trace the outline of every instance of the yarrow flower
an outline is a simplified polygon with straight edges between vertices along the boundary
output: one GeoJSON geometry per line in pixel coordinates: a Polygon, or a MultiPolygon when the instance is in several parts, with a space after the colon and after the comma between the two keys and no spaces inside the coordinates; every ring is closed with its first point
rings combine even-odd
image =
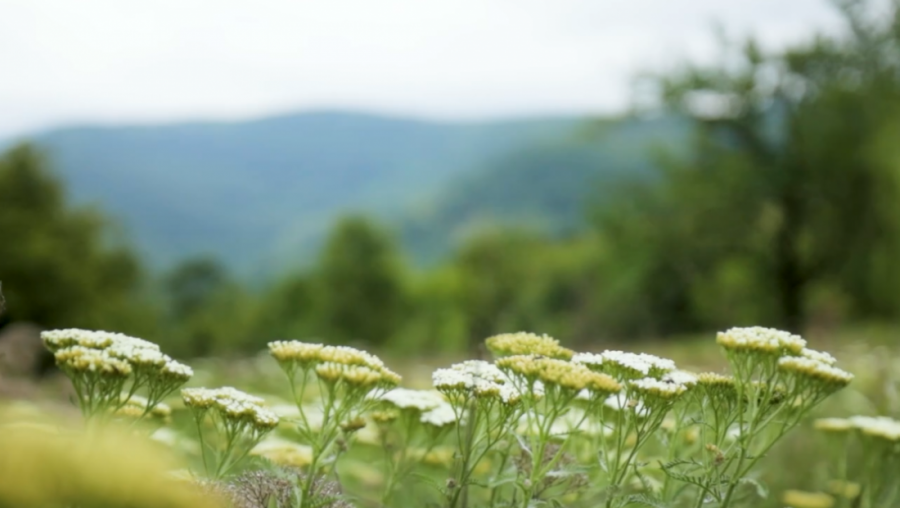
{"type": "Polygon", "coordinates": [[[206,444],[201,447],[204,465],[207,469],[207,474],[216,477],[223,476],[265,436],[278,425],[279,419],[275,413],[264,407],[264,400],[231,387],[213,388],[188,388],[181,391],[184,404],[191,409],[201,442],[206,444]],[[209,415],[215,432],[210,432],[210,427],[203,425],[209,415]],[[208,449],[218,451],[208,455],[208,449]]]}
{"type": "Polygon", "coordinates": [[[882,416],[878,417],[854,416],[849,419],[850,423],[863,434],[869,436],[892,442],[896,442],[900,441],[900,421],[893,420],[892,418],[882,416]]]}
{"type": "Polygon", "coordinates": [[[523,332],[496,335],[486,339],[485,344],[493,353],[499,356],[524,355],[537,355],[551,358],[568,360],[572,358],[574,352],[561,346],[557,340],[547,335],[539,335],[523,332]]]}
{"type": "Polygon", "coordinates": [[[114,357],[104,350],[87,348],[82,346],[71,346],[57,351],[54,356],[57,364],[64,371],[68,373],[86,373],[104,376],[126,377],[132,373],[131,365],[127,362],[114,357]]]}
{"type": "Polygon", "coordinates": [[[297,368],[305,373],[309,371],[314,373],[321,379],[332,384],[342,380],[351,385],[364,388],[380,386],[384,387],[395,386],[401,381],[401,376],[387,368],[379,358],[367,352],[345,346],[325,346],[321,344],[311,344],[293,340],[291,341],[275,341],[268,344],[270,353],[292,379],[297,368]]]}
{"type": "Polygon", "coordinates": [[[672,400],[683,394],[688,388],[681,384],[662,381],[652,378],[645,378],[629,382],[629,386],[632,392],[641,395],[645,402],[655,399],[662,400],[672,400]]]}
{"type": "Polygon", "coordinates": [[[619,391],[622,387],[610,376],[590,370],[583,365],[555,359],[526,355],[518,355],[498,359],[497,366],[513,375],[523,378],[531,385],[539,381],[545,389],[549,387],[558,387],[571,392],[573,396],[582,390],[587,390],[595,394],[605,396],[619,391]]]}
{"type": "Polygon", "coordinates": [[[434,371],[432,377],[434,387],[440,391],[451,390],[473,390],[478,383],[499,384],[505,384],[508,380],[505,374],[493,364],[479,360],[469,360],[453,365],[448,368],[441,368],[434,371]]]}
{"type": "Polygon", "coordinates": [[[422,413],[420,419],[421,422],[435,427],[443,427],[457,422],[457,417],[451,405],[446,402],[442,402],[441,404],[429,410],[422,413]]]}
{"type": "Polygon", "coordinates": [[[403,388],[395,388],[381,395],[379,399],[390,404],[399,409],[409,409],[421,412],[426,412],[446,403],[443,397],[438,393],[433,391],[419,390],[415,390],[403,388]]]}
{"type": "Polygon", "coordinates": [[[41,332],[42,341],[49,350],[55,353],[57,350],[73,346],[79,346],[92,349],[105,349],[113,345],[125,345],[137,348],[149,349],[158,351],[159,347],[154,343],[119,333],[102,331],[94,331],[79,329],[60,329],[41,332]]]}
{"type": "Polygon", "coordinates": [[[826,432],[831,432],[838,433],[852,431],[855,427],[854,423],[852,420],[841,418],[822,418],[814,421],[813,425],[814,429],[826,432]]]}
{"type": "Polygon", "coordinates": [[[604,372],[620,379],[637,379],[645,377],[659,377],[668,372],[676,369],[675,363],[671,360],[644,353],[634,353],[612,350],[608,350],[599,354],[581,353],[573,357],[573,363],[582,364],[594,370],[604,372]]]}
{"type": "Polygon", "coordinates": [[[689,388],[697,384],[699,378],[694,374],[689,372],[678,370],[674,370],[667,373],[661,378],[663,382],[679,384],[689,388]]]}
{"type": "Polygon", "coordinates": [[[190,388],[182,390],[182,397],[185,405],[202,413],[211,410],[218,414],[224,421],[237,422],[251,424],[256,431],[266,432],[277,426],[279,420],[276,414],[263,406],[264,400],[231,387],[225,387],[217,389],[197,388],[190,388]]]}
{"type": "Polygon", "coordinates": [[[290,341],[278,341],[270,342],[268,346],[271,355],[280,363],[295,363],[300,365],[305,368],[320,362],[320,353],[325,346],[321,344],[305,343],[298,341],[292,340],[290,341]]]}
{"type": "Polygon", "coordinates": [[[799,355],[806,346],[806,341],[797,335],[775,329],[760,327],[746,327],[744,328],[733,328],[717,334],[717,343],[727,350],[738,352],[749,352],[778,355],[787,354],[799,355]]]}
{"type": "Polygon", "coordinates": [[[825,493],[815,492],[808,492],[796,490],[786,490],[782,496],[782,502],[794,508],[831,508],[835,501],[833,497],[825,493]]]}
{"type": "Polygon", "coordinates": [[[827,364],[805,357],[797,357],[788,356],[778,359],[778,365],[779,369],[785,372],[818,382],[822,386],[834,390],[842,388],[850,383],[854,377],[852,374],[827,364]]]}
{"type": "Polygon", "coordinates": [[[802,357],[811,359],[832,366],[836,364],[837,360],[830,354],[826,352],[822,352],[806,348],[803,348],[799,355],[802,357]]]}
{"type": "Polygon", "coordinates": [[[119,410],[132,411],[124,408],[129,400],[120,400],[120,392],[135,394],[138,389],[146,389],[150,410],[194,375],[191,368],[174,360],[160,351],[157,345],[141,339],[118,333],[75,329],[48,330],[41,334],[42,340],[47,348],[54,353],[56,363],[72,380],[83,412],[86,417],[119,410]],[[129,382],[130,389],[122,390],[129,382]]]}

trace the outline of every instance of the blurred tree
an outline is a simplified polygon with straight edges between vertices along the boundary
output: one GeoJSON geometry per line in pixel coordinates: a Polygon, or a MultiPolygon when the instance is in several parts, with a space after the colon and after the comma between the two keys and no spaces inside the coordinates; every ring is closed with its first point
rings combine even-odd
{"type": "Polygon", "coordinates": [[[175,319],[181,319],[194,314],[210,303],[217,291],[221,290],[229,281],[229,277],[225,268],[217,260],[208,257],[186,260],[173,269],[164,279],[164,285],[168,300],[171,306],[172,314],[175,319]]]}
{"type": "Polygon", "coordinates": [[[806,321],[811,293],[828,287],[844,296],[857,317],[894,316],[899,310],[896,288],[900,278],[900,206],[896,148],[889,154],[881,141],[900,110],[900,29],[896,4],[889,16],[869,16],[874,11],[863,1],[840,2],[849,29],[843,38],[821,38],[778,54],[765,55],[753,41],[730,49],[721,65],[707,67],[689,66],[657,79],[662,107],[693,119],[697,131],[687,156],[667,158],[657,188],[627,197],[619,206],[602,212],[599,225],[624,258],[637,257],[641,264],[640,287],[662,332],[719,324],[724,317],[736,322],[751,319],[797,331],[806,321]]]}
{"type": "Polygon", "coordinates": [[[408,297],[401,263],[394,240],[366,218],[354,216],[342,219],[335,227],[326,243],[315,271],[313,282],[314,292],[314,330],[328,340],[337,342],[362,341],[373,344],[384,344],[393,338],[398,331],[408,306],[408,297]]]}
{"type": "Polygon", "coordinates": [[[45,327],[77,327],[114,329],[134,333],[145,332],[151,325],[152,313],[140,293],[142,276],[138,261],[128,249],[110,246],[109,223],[97,211],[81,208],[73,208],[67,204],[63,186],[51,172],[45,159],[30,145],[19,145],[0,156],[0,277],[6,297],[7,312],[3,319],[31,321],[45,327]]]}
{"type": "Polygon", "coordinates": [[[284,339],[307,339],[313,333],[314,327],[315,295],[313,294],[312,275],[308,273],[301,273],[293,275],[289,275],[277,282],[263,295],[256,321],[254,335],[261,337],[269,341],[284,339]]]}
{"type": "Polygon", "coordinates": [[[254,319],[255,301],[230,275],[217,259],[206,257],[185,260],[162,278],[165,298],[168,305],[171,330],[164,342],[168,349],[176,353],[191,356],[198,356],[264,347],[252,340],[250,330],[254,319]]]}

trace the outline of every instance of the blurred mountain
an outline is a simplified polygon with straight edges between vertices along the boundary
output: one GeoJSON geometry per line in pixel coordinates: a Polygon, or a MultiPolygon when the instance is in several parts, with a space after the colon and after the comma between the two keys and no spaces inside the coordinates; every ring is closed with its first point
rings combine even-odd
{"type": "Polygon", "coordinates": [[[403,220],[401,229],[405,243],[420,261],[434,261],[472,234],[499,227],[512,227],[557,236],[572,234],[585,225],[589,206],[599,206],[626,179],[641,179],[651,177],[654,153],[661,148],[677,148],[674,144],[687,130],[687,124],[681,120],[671,117],[640,120],[596,120],[582,123],[565,137],[543,139],[489,159],[454,180],[435,200],[420,204],[403,220]]]}
{"type": "Polygon", "coordinates": [[[607,125],[578,118],[553,118],[484,123],[439,123],[359,114],[326,112],[300,114],[233,123],[188,123],[146,127],[72,127],[40,134],[32,138],[46,150],[77,202],[97,203],[120,220],[130,237],[153,268],[166,267],[190,255],[213,254],[243,276],[259,276],[310,260],[336,217],[353,211],[372,213],[395,224],[417,259],[436,259],[474,224],[496,221],[538,223],[552,232],[578,226],[581,205],[598,183],[645,166],[647,140],[673,128],[666,122],[654,121],[607,125]]]}

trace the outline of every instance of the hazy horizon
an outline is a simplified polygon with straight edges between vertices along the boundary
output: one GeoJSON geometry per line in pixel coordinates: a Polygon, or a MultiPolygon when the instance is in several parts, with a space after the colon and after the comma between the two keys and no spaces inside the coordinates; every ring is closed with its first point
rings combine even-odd
{"type": "Polygon", "coordinates": [[[712,25],[718,21],[733,38],[754,34],[768,49],[805,39],[815,30],[836,30],[839,18],[826,0],[800,0],[786,4],[772,0],[729,5],[713,0],[686,0],[675,5],[661,0],[610,1],[572,0],[551,3],[466,0],[450,3],[422,3],[409,0],[310,2],[274,2],[263,5],[237,1],[199,0],[188,5],[170,0],[141,5],[102,0],[73,3],[62,0],[9,0],[0,11],[0,64],[18,74],[0,84],[0,138],[13,138],[53,128],[77,124],[149,124],[252,119],[306,111],[337,110],[432,120],[489,120],[528,117],[616,114],[626,109],[631,95],[630,78],[641,70],[665,68],[685,59],[710,61],[718,54],[712,25]]]}

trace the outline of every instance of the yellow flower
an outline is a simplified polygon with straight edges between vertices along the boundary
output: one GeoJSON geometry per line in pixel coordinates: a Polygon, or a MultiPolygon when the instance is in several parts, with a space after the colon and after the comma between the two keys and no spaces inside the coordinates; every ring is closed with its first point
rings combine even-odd
{"type": "Polygon", "coordinates": [[[498,356],[525,355],[537,355],[551,358],[568,360],[572,358],[574,352],[559,345],[558,341],[547,335],[539,335],[523,332],[496,335],[485,340],[485,345],[498,356]]]}
{"type": "Polygon", "coordinates": [[[782,502],[793,508],[831,508],[834,504],[834,499],[831,495],[824,493],[817,493],[794,490],[786,490],[782,496],[782,502]]]}
{"type": "Polygon", "coordinates": [[[855,499],[860,494],[861,490],[860,484],[853,482],[849,482],[838,480],[831,480],[829,483],[829,490],[832,494],[848,499],[855,499]]]}
{"type": "Polygon", "coordinates": [[[249,454],[262,457],[276,464],[289,467],[303,467],[309,465],[312,460],[312,451],[311,447],[299,444],[286,440],[278,438],[271,438],[263,440],[249,454]]]}

